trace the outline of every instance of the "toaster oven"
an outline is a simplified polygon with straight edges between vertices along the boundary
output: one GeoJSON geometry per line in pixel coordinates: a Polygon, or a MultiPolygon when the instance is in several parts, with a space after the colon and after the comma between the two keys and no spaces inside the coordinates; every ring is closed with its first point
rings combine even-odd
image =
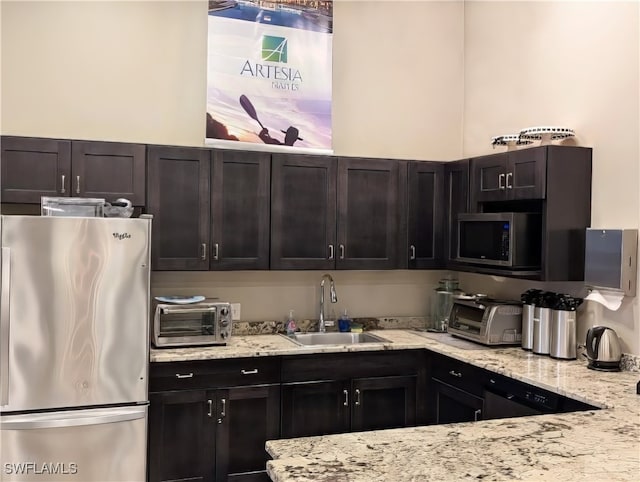
{"type": "Polygon", "coordinates": [[[157,348],[185,346],[225,345],[231,336],[232,330],[232,317],[230,304],[226,302],[215,302],[206,300],[198,303],[188,304],[173,304],[154,301],[153,320],[151,334],[151,343],[157,348]]]}

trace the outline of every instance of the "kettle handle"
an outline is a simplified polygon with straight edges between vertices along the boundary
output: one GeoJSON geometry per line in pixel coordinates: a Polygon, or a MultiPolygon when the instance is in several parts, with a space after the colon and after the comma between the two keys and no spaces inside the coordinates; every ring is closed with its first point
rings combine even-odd
{"type": "Polygon", "coordinates": [[[598,348],[601,338],[602,334],[606,328],[602,326],[597,326],[589,329],[587,333],[586,344],[587,354],[589,358],[593,360],[597,359],[598,348]]]}

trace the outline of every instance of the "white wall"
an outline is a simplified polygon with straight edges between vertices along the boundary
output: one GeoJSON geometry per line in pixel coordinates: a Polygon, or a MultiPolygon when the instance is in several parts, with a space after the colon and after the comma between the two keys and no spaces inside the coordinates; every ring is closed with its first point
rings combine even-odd
{"type": "MultiPolygon", "coordinates": [[[[640,197],[638,188],[640,177],[640,2],[565,2],[465,2],[465,54],[464,157],[494,152],[490,146],[491,137],[502,134],[517,133],[521,128],[539,125],[571,126],[578,134],[570,143],[593,147],[592,226],[606,228],[638,228],[640,224],[640,197]]],[[[625,352],[640,354],[640,297],[626,298],[619,311],[615,313],[589,302],[579,319],[579,337],[594,323],[613,327],[622,338],[625,352]]],[[[585,294],[583,285],[543,285],[462,274],[460,283],[466,288],[509,293],[517,285],[516,294],[533,285],[585,294]]]]}

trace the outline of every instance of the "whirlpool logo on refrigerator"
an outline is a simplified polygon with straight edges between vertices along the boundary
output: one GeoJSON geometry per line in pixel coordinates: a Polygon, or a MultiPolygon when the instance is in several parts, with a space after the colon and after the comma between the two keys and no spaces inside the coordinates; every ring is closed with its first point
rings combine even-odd
{"type": "Polygon", "coordinates": [[[130,239],[132,238],[131,234],[124,232],[126,233],[121,233],[116,232],[112,233],[113,237],[118,240],[130,239]]]}

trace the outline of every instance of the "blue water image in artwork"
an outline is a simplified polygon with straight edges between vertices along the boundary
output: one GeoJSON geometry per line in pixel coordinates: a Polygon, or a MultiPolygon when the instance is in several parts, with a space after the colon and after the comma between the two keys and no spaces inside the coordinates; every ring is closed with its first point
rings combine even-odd
{"type": "Polygon", "coordinates": [[[332,33],[332,18],[330,13],[324,13],[314,9],[291,8],[281,4],[271,4],[276,6],[274,7],[258,6],[253,3],[237,1],[224,1],[220,2],[210,2],[210,7],[213,4],[219,4],[219,8],[209,8],[209,15],[248,21],[312,31],[328,33],[332,33]]]}

